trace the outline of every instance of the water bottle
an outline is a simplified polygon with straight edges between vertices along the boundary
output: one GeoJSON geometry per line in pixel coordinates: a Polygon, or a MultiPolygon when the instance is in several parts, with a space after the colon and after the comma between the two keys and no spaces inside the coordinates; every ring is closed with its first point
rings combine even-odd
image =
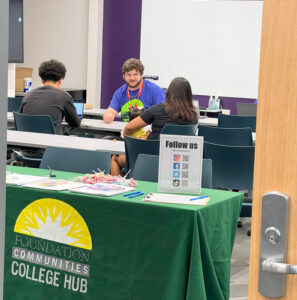
{"type": "Polygon", "coordinates": [[[213,102],[213,109],[215,110],[219,110],[220,108],[220,98],[219,100],[218,96],[216,96],[213,102]]]}
{"type": "Polygon", "coordinates": [[[214,101],[213,96],[210,96],[208,104],[208,110],[213,110],[214,106],[214,101]]]}

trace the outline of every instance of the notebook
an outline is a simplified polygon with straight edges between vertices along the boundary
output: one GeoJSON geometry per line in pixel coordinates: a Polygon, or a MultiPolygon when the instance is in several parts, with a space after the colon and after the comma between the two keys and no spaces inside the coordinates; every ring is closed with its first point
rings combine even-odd
{"type": "Polygon", "coordinates": [[[84,118],[83,117],[84,103],[80,102],[74,102],[74,105],[76,109],[77,114],[80,119],[84,118]]]}

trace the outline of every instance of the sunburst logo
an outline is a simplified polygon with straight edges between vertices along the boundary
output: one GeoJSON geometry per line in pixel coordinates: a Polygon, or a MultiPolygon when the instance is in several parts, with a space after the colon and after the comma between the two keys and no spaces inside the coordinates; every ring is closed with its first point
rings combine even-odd
{"type": "Polygon", "coordinates": [[[49,240],[65,244],[90,250],[92,249],[92,239],[88,228],[84,220],[78,212],[73,207],[68,204],[56,199],[44,198],[33,202],[23,209],[16,221],[14,229],[15,232],[49,240]]]}

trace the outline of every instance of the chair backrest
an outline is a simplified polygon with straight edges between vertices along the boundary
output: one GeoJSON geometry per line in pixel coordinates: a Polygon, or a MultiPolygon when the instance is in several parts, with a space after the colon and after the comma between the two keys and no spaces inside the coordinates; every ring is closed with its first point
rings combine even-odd
{"type": "Polygon", "coordinates": [[[254,103],[236,102],[237,111],[237,115],[242,116],[256,116],[257,112],[257,105],[258,104],[254,103]]]}
{"type": "Polygon", "coordinates": [[[42,133],[55,134],[55,130],[51,117],[48,115],[32,115],[22,114],[17,112],[13,112],[14,116],[15,127],[17,131],[35,132],[42,133]]]}
{"type": "Polygon", "coordinates": [[[8,107],[7,111],[9,112],[13,112],[14,111],[19,112],[21,107],[22,99],[22,97],[18,97],[12,98],[13,97],[8,97],[8,107]]]}
{"type": "Polygon", "coordinates": [[[204,141],[222,145],[245,146],[252,146],[253,144],[252,131],[250,127],[244,128],[223,128],[211,126],[205,126],[199,125],[198,135],[204,137],[204,141]]]}
{"type": "Polygon", "coordinates": [[[195,135],[196,131],[197,131],[198,123],[197,124],[189,125],[181,125],[169,124],[165,124],[161,132],[161,134],[181,135],[195,135]]]}
{"type": "Polygon", "coordinates": [[[136,160],[133,171],[132,176],[134,179],[153,182],[158,182],[158,174],[159,160],[159,156],[157,155],[141,154],[139,154],[136,160]]]}
{"type": "Polygon", "coordinates": [[[144,154],[159,155],[159,140],[151,140],[139,139],[128,136],[125,136],[125,143],[126,165],[126,169],[128,172],[130,169],[133,174],[134,165],[139,154],[144,154]]]}
{"type": "Polygon", "coordinates": [[[213,175],[212,174],[212,160],[210,159],[203,159],[202,164],[202,179],[201,184],[202,188],[211,188],[213,187],[212,180],[213,175]]]}
{"type": "Polygon", "coordinates": [[[222,128],[237,128],[250,127],[253,133],[254,132],[256,131],[256,116],[237,116],[231,115],[219,114],[218,117],[218,126],[222,128]]]}
{"type": "MultiPolygon", "coordinates": [[[[159,157],[158,155],[139,154],[135,163],[134,169],[133,170],[132,177],[138,180],[148,181],[153,182],[158,182],[159,157]]],[[[202,168],[202,184],[201,184],[203,188],[212,188],[212,163],[211,159],[203,159],[202,168]]]]}
{"type": "Polygon", "coordinates": [[[203,154],[205,158],[209,158],[212,160],[213,170],[213,187],[220,188],[234,189],[243,190],[252,190],[253,182],[254,158],[255,146],[233,146],[221,145],[205,142],[204,143],[203,154]]]}
{"type": "Polygon", "coordinates": [[[111,154],[110,152],[96,151],[76,149],[65,148],[51,147],[47,147],[45,151],[39,168],[46,169],[49,167],[54,170],[58,170],[65,171],[81,173],[93,173],[93,170],[98,171],[98,168],[106,174],[110,173],[111,154]]]}

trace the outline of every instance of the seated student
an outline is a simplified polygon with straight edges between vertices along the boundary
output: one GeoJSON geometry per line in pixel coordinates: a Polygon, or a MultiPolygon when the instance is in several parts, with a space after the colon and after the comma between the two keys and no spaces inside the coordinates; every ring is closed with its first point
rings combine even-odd
{"type": "Polygon", "coordinates": [[[166,94],[165,102],[161,104],[158,104],[147,109],[138,117],[127,124],[122,134],[131,136],[133,132],[150,124],[152,124],[152,132],[148,135],[147,139],[158,139],[161,132],[165,124],[188,125],[193,124],[197,124],[198,120],[198,116],[192,101],[192,92],[190,84],[185,78],[177,77],[171,81],[166,94]]]}
{"type": "MultiPolygon", "coordinates": [[[[125,159],[125,155],[113,155],[111,161],[111,175],[119,175],[121,174],[121,170],[125,165],[126,164],[125,159]]],[[[143,139],[146,139],[147,137],[150,133],[150,131],[146,132],[144,128],[140,128],[132,133],[132,137],[143,139]]],[[[130,111],[128,113],[129,119],[132,120],[139,116],[143,113],[144,109],[145,108],[142,107],[138,108],[134,108],[130,111]]]]}
{"type": "Polygon", "coordinates": [[[122,70],[123,79],[126,83],[116,90],[113,96],[108,108],[104,114],[103,119],[105,123],[111,123],[120,111],[122,116],[123,121],[129,122],[128,113],[133,107],[137,108],[142,107],[147,108],[159,103],[163,103],[165,96],[164,90],[152,82],[143,79],[144,66],[140,60],[135,58],[130,58],[123,63],[122,70]]]}
{"type": "Polygon", "coordinates": [[[39,74],[43,86],[30,91],[22,100],[21,113],[33,115],[50,115],[56,130],[56,134],[62,134],[62,123],[64,116],[66,122],[72,127],[79,127],[80,123],[80,120],[76,112],[73,102],[72,96],[68,93],[60,89],[62,81],[65,77],[66,71],[65,65],[56,60],[52,59],[53,60],[46,61],[41,64],[39,68],[39,74]]]}
{"type": "MultiPolygon", "coordinates": [[[[152,131],[147,135],[146,139],[158,139],[161,132],[165,124],[188,125],[198,123],[198,116],[192,101],[192,92],[190,84],[185,78],[177,77],[171,81],[166,94],[165,102],[161,104],[158,104],[147,109],[139,116],[129,122],[126,126],[123,132],[123,135],[133,136],[132,133],[152,123],[152,131]]],[[[112,163],[111,168],[112,175],[119,175],[121,168],[125,166],[125,159],[117,160],[118,166],[112,163]]]]}

